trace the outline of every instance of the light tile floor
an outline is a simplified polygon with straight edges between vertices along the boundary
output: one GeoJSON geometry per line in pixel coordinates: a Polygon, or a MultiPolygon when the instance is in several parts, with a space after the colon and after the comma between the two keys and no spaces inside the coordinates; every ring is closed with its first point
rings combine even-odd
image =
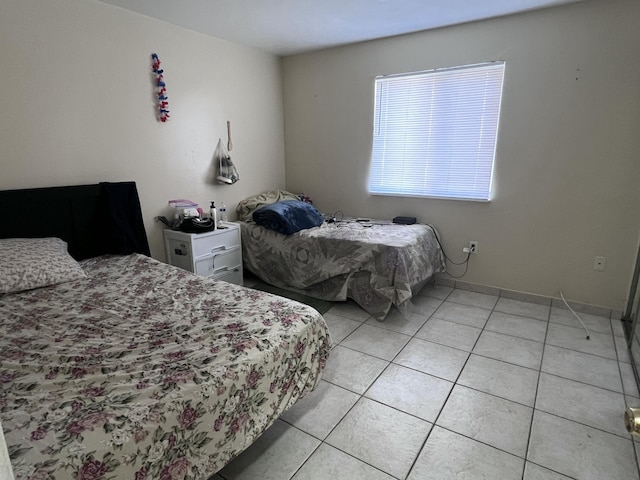
{"type": "Polygon", "coordinates": [[[590,341],[569,310],[446,287],[427,286],[415,300],[415,311],[406,319],[396,313],[379,323],[353,303],[338,303],[324,315],[335,344],[320,386],[291,409],[254,444],[215,476],[213,480],[359,480],[490,479],[494,480],[639,479],[640,441],[635,442],[625,430],[623,419],[625,405],[640,406],[640,400],[619,321],[587,314],[580,315],[591,330],[590,341]]]}

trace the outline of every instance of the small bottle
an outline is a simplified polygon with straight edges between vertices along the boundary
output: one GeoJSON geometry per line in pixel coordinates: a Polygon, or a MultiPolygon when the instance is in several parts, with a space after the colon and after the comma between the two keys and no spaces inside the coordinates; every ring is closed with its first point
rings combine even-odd
{"type": "Polygon", "coordinates": [[[223,201],[220,205],[219,212],[219,219],[220,223],[224,223],[228,222],[228,219],[226,210],[226,206],[224,202],[223,201]]]}
{"type": "Polygon", "coordinates": [[[214,229],[217,229],[217,213],[214,201],[211,201],[210,208],[210,217],[213,222],[214,226],[214,229]]]}

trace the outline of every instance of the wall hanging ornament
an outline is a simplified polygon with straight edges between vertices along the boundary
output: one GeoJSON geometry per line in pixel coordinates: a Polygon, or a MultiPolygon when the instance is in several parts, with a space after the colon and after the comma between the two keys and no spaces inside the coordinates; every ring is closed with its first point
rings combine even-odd
{"type": "Polygon", "coordinates": [[[157,97],[158,119],[164,123],[170,118],[168,107],[168,98],[166,94],[166,86],[163,75],[163,70],[159,68],[161,63],[156,53],[151,53],[152,64],[152,68],[155,75],[155,87],[157,91],[157,97]]]}

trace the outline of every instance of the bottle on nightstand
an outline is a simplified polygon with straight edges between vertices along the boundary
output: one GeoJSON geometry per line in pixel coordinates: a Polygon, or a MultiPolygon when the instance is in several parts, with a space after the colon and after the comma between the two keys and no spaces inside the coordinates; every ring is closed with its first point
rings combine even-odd
{"type": "Polygon", "coordinates": [[[225,223],[229,221],[228,220],[226,209],[226,205],[223,201],[220,205],[219,212],[219,218],[218,218],[221,223],[225,223]]]}
{"type": "Polygon", "coordinates": [[[218,222],[217,213],[214,201],[211,201],[210,208],[210,217],[214,224],[214,230],[218,228],[218,222]]]}

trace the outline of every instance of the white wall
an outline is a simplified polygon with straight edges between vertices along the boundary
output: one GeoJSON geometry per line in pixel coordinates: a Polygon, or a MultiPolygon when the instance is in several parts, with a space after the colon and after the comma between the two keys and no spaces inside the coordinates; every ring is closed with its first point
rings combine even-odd
{"type": "Polygon", "coordinates": [[[638,242],[640,216],[640,2],[633,0],[594,0],[525,14],[288,57],[283,60],[286,169],[287,189],[308,193],[320,209],[326,212],[340,210],[352,215],[390,218],[396,215],[415,215],[420,221],[433,223],[440,231],[448,255],[462,261],[462,248],[471,240],[479,241],[479,254],[472,257],[466,281],[555,297],[561,289],[567,298],[580,302],[623,309],[638,242]],[[495,169],[493,202],[485,203],[369,196],[366,189],[371,141],[374,79],[375,75],[483,62],[498,59],[507,60],[504,95],[495,169]],[[593,266],[594,256],[606,256],[606,271],[594,272],[593,266]]]}
{"type": "MultiPolygon", "coordinates": [[[[0,7],[0,189],[6,189],[136,180],[153,256],[163,259],[162,226],[152,218],[169,212],[167,200],[186,197],[208,207],[209,200],[224,201],[232,212],[237,202],[251,194],[284,185],[283,123],[280,58],[193,32],[92,0],[2,0],[0,7]],[[226,140],[226,121],[231,119],[234,147],[231,155],[242,179],[232,187],[212,183],[211,161],[219,136],[226,140]],[[167,85],[171,118],[165,125],[155,119],[150,55],[154,52],[159,54],[167,85]]],[[[37,214],[48,213],[45,204],[37,214]]]]}

